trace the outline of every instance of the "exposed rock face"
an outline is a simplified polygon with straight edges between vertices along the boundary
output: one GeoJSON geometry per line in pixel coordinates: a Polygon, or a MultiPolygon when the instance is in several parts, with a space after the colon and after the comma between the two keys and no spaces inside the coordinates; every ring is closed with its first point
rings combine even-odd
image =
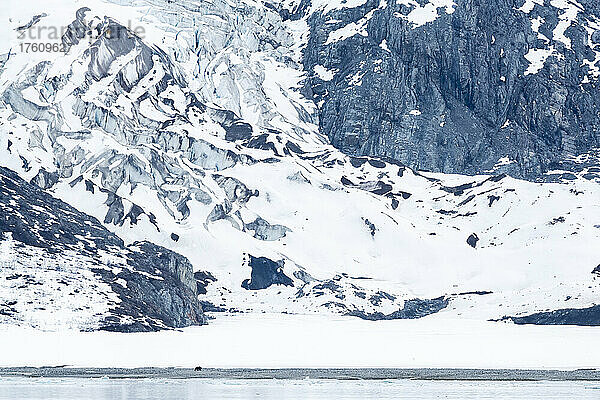
{"type": "MultiPolygon", "coordinates": [[[[503,171],[515,176],[533,178],[562,164],[570,164],[570,158],[600,146],[600,92],[597,78],[600,74],[600,49],[597,44],[596,17],[600,15],[600,6],[593,0],[580,1],[582,8],[573,4],[546,1],[502,0],[460,0],[438,3],[369,0],[357,8],[339,8],[325,13],[315,12],[310,15],[311,35],[304,53],[304,68],[312,73],[306,84],[320,109],[320,128],[336,147],[351,155],[388,156],[415,168],[436,171],[472,174],[490,170],[503,171]],[[418,13],[427,14],[431,15],[419,20],[418,13]]],[[[291,18],[297,18],[308,12],[310,2],[303,2],[291,18]]]]}
{"type": "Polygon", "coordinates": [[[572,308],[564,309],[548,312],[537,313],[521,317],[504,317],[503,320],[509,320],[520,325],[528,324],[541,325],[568,325],[591,326],[600,326],[600,305],[580,309],[572,308]]]}
{"type": "Polygon", "coordinates": [[[217,280],[210,272],[200,271],[194,272],[194,279],[196,280],[197,294],[206,294],[207,292],[206,287],[211,283],[217,280]]]}
{"type": "MultiPolygon", "coordinates": [[[[107,230],[95,219],[52,197],[37,186],[27,183],[10,170],[0,167],[0,242],[3,246],[1,259],[3,272],[14,269],[22,272],[10,275],[14,279],[0,279],[3,294],[8,296],[15,290],[14,299],[0,299],[11,305],[13,312],[3,314],[17,321],[37,320],[35,316],[23,317],[38,310],[52,312],[60,308],[58,297],[64,297],[63,291],[71,290],[73,304],[82,303],[81,314],[96,302],[105,302],[106,308],[75,325],[80,329],[98,329],[127,332],[151,331],[169,328],[178,328],[206,323],[196,292],[196,282],[192,273],[192,266],[186,258],[172,251],[148,242],[138,242],[126,247],[121,239],[107,230]],[[63,271],[63,258],[71,258],[76,264],[76,269],[63,271]],[[31,295],[44,306],[37,308],[29,304],[19,304],[31,295]],[[22,275],[25,265],[37,259],[45,261],[27,269],[29,275],[22,275]],[[45,280],[54,274],[60,285],[45,280]],[[87,294],[81,293],[89,286],[98,288],[87,294]],[[24,265],[19,268],[13,267],[13,262],[24,265]]],[[[72,320],[79,320],[77,308],[72,320]]],[[[61,317],[66,313],[59,311],[57,317],[61,317]]]]}
{"type": "Polygon", "coordinates": [[[447,307],[449,303],[449,299],[444,297],[433,299],[416,299],[406,300],[402,309],[393,312],[389,314],[384,314],[380,312],[372,313],[370,314],[359,311],[352,311],[348,313],[348,315],[355,316],[368,320],[382,320],[405,319],[418,319],[438,312],[447,307]]]}
{"type": "Polygon", "coordinates": [[[242,282],[242,287],[248,290],[258,290],[265,289],[273,285],[293,286],[293,281],[283,273],[283,261],[275,262],[265,257],[255,257],[251,255],[248,255],[248,266],[252,269],[251,274],[251,278],[242,282]]]}
{"type": "Polygon", "coordinates": [[[479,240],[479,237],[474,233],[467,238],[467,244],[474,248],[476,248],[479,240]]]}
{"type": "Polygon", "coordinates": [[[129,332],[140,331],[151,331],[166,328],[176,328],[202,324],[206,321],[197,298],[197,289],[192,266],[186,258],[165,248],[146,242],[136,242],[128,248],[132,251],[127,262],[130,268],[116,274],[102,269],[93,270],[107,280],[123,279],[127,282],[126,287],[119,285],[112,285],[113,290],[120,296],[123,302],[112,312],[121,316],[134,316],[136,320],[129,325],[121,323],[111,324],[114,320],[109,317],[102,329],[108,330],[129,332]]]}
{"type": "Polygon", "coordinates": [[[50,189],[53,185],[57,183],[59,178],[57,172],[48,172],[42,168],[38,173],[32,180],[31,183],[36,185],[43,189],[50,189]]]}

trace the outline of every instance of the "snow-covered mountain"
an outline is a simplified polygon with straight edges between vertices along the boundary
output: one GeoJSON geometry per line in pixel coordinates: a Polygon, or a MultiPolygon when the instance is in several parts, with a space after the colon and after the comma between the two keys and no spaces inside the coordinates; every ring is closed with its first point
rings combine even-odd
{"type": "MultiPolygon", "coordinates": [[[[141,0],[81,1],[54,0],[46,4],[8,2],[2,9],[12,30],[0,44],[0,165],[95,219],[127,243],[148,241],[185,256],[193,265],[200,302],[206,312],[256,312],[344,314],[367,319],[419,318],[440,311],[460,318],[499,319],[565,309],[560,319],[529,317],[531,322],[567,323],[577,308],[597,316],[598,282],[593,272],[600,262],[596,244],[600,236],[600,165],[593,122],[585,130],[594,137],[571,153],[561,153],[561,163],[537,162],[555,150],[538,147],[530,132],[515,130],[509,149],[472,137],[491,130],[467,132],[463,128],[481,123],[483,116],[454,103],[420,105],[438,84],[413,76],[408,82],[395,66],[407,45],[398,40],[376,41],[377,21],[392,12],[408,39],[413,35],[436,35],[435,24],[458,22],[448,15],[466,15],[470,10],[458,11],[468,2],[390,3],[299,3],[141,0]],[[471,158],[478,168],[466,168],[459,153],[435,151],[445,133],[469,139],[453,143],[454,149],[482,148],[486,156],[471,158]],[[473,176],[426,172],[404,165],[421,166],[419,147],[428,142],[425,153],[457,162],[453,168],[427,163],[437,171],[481,172],[473,176]],[[342,134],[349,137],[354,128],[375,132],[359,120],[380,125],[382,151],[358,133],[356,146],[350,148],[336,139],[342,134]],[[25,52],[21,45],[34,35],[39,43],[50,42],[51,27],[65,27],[55,42],[66,51],[25,52]],[[387,97],[386,103],[402,102],[401,111],[364,101],[365,91],[387,97]],[[392,61],[347,60],[372,55],[372,40],[392,61]],[[396,131],[396,124],[413,132],[401,140],[386,137],[396,131]],[[424,86],[408,95],[399,88],[398,83],[424,86]],[[532,172],[545,183],[522,180],[504,174],[530,177],[532,172]],[[431,137],[425,125],[433,123],[441,128],[431,137]],[[386,121],[368,116],[387,114],[386,121]],[[349,46],[358,40],[362,47],[349,46]]],[[[582,88],[582,115],[594,111],[595,75],[582,88]]],[[[2,271],[20,240],[13,235],[2,240],[2,271]]],[[[512,73],[523,79],[530,67],[513,51],[512,73]]],[[[0,283],[0,303],[9,304],[16,295],[5,281],[0,283]]],[[[28,324],[39,316],[14,312],[5,321],[28,324]]],[[[14,214],[27,199],[15,199],[9,212],[14,214]]],[[[41,257],[35,247],[22,259],[41,257]]],[[[485,109],[473,91],[469,101],[485,109]]],[[[561,109],[549,108],[562,118],[571,118],[561,109]]],[[[493,140],[503,142],[504,126],[493,140]]],[[[35,261],[27,261],[22,268],[35,269],[35,261]]],[[[533,92],[520,86],[519,96],[533,92]]],[[[35,326],[56,328],[38,321],[35,326]]],[[[99,279],[86,273],[81,279],[99,279]]]]}

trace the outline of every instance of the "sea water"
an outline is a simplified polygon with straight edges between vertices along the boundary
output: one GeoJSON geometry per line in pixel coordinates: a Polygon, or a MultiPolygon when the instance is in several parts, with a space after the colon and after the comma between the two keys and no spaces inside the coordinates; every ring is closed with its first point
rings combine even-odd
{"type": "Polygon", "coordinates": [[[141,399],[181,400],[186,399],[370,399],[569,399],[600,399],[600,383],[595,382],[515,381],[439,381],[417,380],[385,380],[283,379],[171,379],[153,378],[135,379],[0,377],[0,400],[71,399],[109,400],[122,399],[134,400],[141,399]]]}

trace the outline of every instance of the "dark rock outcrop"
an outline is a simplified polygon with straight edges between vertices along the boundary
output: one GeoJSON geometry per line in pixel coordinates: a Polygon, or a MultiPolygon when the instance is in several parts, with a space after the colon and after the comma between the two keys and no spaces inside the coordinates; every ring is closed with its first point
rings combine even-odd
{"type": "Polygon", "coordinates": [[[242,282],[242,287],[248,290],[258,290],[265,289],[273,285],[293,286],[293,280],[283,273],[283,260],[276,262],[264,257],[255,257],[249,254],[248,265],[252,269],[251,274],[251,278],[247,279],[242,282]]]}
{"type": "Polygon", "coordinates": [[[384,314],[380,312],[372,313],[366,313],[363,311],[354,310],[347,313],[347,315],[358,317],[362,319],[375,321],[376,320],[410,319],[418,319],[438,312],[447,307],[449,303],[449,299],[445,297],[441,297],[433,299],[416,299],[406,300],[402,309],[388,314],[384,314]]]}
{"type": "Polygon", "coordinates": [[[540,325],[568,325],[591,326],[600,326],[600,304],[586,308],[578,309],[574,308],[570,308],[546,312],[542,312],[520,317],[505,317],[500,320],[511,321],[516,324],[523,325],[527,324],[540,325]]]}
{"type": "Polygon", "coordinates": [[[198,271],[194,273],[194,278],[196,282],[197,294],[207,294],[206,288],[210,283],[218,281],[210,272],[202,271],[198,271]]]}
{"type": "Polygon", "coordinates": [[[369,230],[371,235],[371,237],[375,237],[375,235],[378,229],[376,228],[375,224],[374,224],[366,218],[363,218],[363,221],[369,230]]]}
{"type": "Polygon", "coordinates": [[[477,247],[477,244],[479,240],[479,237],[474,233],[468,237],[466,242],[472,247],[475,248],[477,247]]]}
{"type": "Polygon", "coordinates": [[[49,172],[42,168],[41,168],[38,173],[31,181],[31,183],[36,185],[43,189],[48,189],[55,185],[58,181],[59,177],[56,172],[49,172]]]}
{"type": "Polygon", "coordinates": [[[205,318],[197,296],[197,288],[193,273],[193,268],[189,261],[184,257],[163,247],[145,241],[133,243],[129,248],[134,250],[129,254],[128,263],[130,267],[115,275],[111,272],[103,269],[93,270],[97,273],[113,282],[117,279],[124,279],[127,283],[125,287],[116,283],[112,284],[113,291],[117,293],[123,302],[111,312],[121,316],[135,316],[137,320],[131,324],[114,324],[106,323],[102,329],[107,330],[125,332],[153,331],[165,328],[183,327],[205,323],[205,318]]]}

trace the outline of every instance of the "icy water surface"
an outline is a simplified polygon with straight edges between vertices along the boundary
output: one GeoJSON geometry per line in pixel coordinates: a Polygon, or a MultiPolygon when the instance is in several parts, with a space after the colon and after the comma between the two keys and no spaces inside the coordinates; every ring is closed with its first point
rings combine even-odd
{"type": "Polygon", "coordinates": [[[250,379],[160,379],[53,378],[0,377],[0,400],[71,399],[109,400],[122,399],[153,399],[172,400],[195,399],[375,399],[569,399],[600,399],[600,384],[596,382],[506,381],[434,381],[412,380],[355,380],[309,379],[302,380],[250,379]]]}

